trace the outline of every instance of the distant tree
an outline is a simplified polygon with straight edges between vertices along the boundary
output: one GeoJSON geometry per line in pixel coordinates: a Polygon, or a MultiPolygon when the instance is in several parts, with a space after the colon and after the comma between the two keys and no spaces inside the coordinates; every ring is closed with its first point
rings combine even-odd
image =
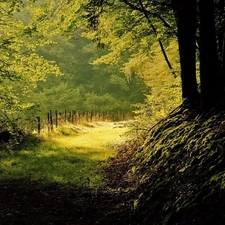
{"type": "Polygon", "coordinates": [[[48,45],[38,48],[38,54],[51,61],[55,61],[65,76],[57,76],[49,75],[45,81],[39,82],[37,86],[31,94],[29,99],[26,96],[26,101],[30,102],[31,99],[39,105],[39,110],[45,113],[50,109],[64,110],[64,108],[82,111],[91,110],[97,110],[102,111],[106,110],[117,111],[134,111],[134,104],[143,103],[146,98],[145,94],[149,94],[149,89],[145,84],[142,79],[132,76],[132,79],[129,81],[120,70],[120,66],[116,65],[92,65],[93,61],[107,52],[107,49],[97,49],[96,44],[86,38],[81,36],[82,30],[77,29],[74,34],[69,40],[60,35],[54,36],[52,40],[57,44],[48,45]]]}

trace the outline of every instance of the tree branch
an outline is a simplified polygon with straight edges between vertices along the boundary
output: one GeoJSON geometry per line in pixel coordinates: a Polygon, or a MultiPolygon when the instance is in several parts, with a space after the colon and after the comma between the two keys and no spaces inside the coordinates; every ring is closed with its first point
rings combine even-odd
{"type": "MultiPolygon", "coordinates": [[[[150,11],[145,9],[144,7],[139,8],[139,7],[131,3],[127,0],[122,0],[124,3],[128,5],[131,9],[136,10],[140,12],[144,13],[144,14],[149,16],[150,15],[156,18],[160,19],[164,26],[168,28],[171,28],[170,24],[162,17],[159,14],[151,12],[150,11]]],[[[143,6],[143,4],[141,5],[143,6]]]]}
{"type": "MultiPolygon", "coordinates": [[[[176,76],[176,74],[173,70],[173,68],[169,60],[165,50],[162,42],[160,38],[158,38],[158,41],[162,52],[165,60],[169,68],[174,76],[176,76]]],[[[145,12],[143,4],[141,0],[139,0],[139,3],[148,22],[153,31],[154,31],[155,35],[157,35],[157,31],[153,24],[151,22],[147,13],[145,12]]]]}

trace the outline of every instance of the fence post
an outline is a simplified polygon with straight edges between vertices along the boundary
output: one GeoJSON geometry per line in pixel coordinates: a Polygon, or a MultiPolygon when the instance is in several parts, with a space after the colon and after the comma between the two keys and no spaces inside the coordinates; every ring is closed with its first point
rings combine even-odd
{"type": "Polygon", "coordinates": [[[48,133],[50,133],[50,113],[48,111],[47,116],[48,129],[48,133]]]}
{"type": "Polygon", "coordinates": [[[37,118],[37,122],[38,134],[40,135],[41,128],[40,117],[40,116],[35,117],[37,118]]]}
{"type": "Polygon", "coordinates": [[[71,116],[72,114],[70,110],[68,113],[68,122],[71,122],[71,116]]]}
{"type": "Polygon", "coordinates": [[[56,129],[58,126],[58,113],[56,109],[55,111],[55,117],[56,129]]]}
{"type": "Polygon", "coordinates": [[[85,111],[85,121],[88,122],[88,113],[89,112],[85,111]]]}
{"type": "Polygon", "coordinates": [[[75,116],[74,120],[76,126],[78,123],[78,112],[76,111],[74,111],[74,118],[75,116]]]}
{"type": "Polygon", "coordinates": [[[96,116],[97,114],[95,109],[93,113],[93,118],[95,122],[97,121],[96,116]]]}
{"type": "Polygon", "coordinates": [[[92,122],[93,118],[93,112],[91,110],[90,115],[90,122],[92,122]]]}
{"type": "Polygon", "coordinates": [[[106,114],[106,121],[107,121],[111,120],[109,118],[109,111],[107,109],[106,114]]]}
{"type": "Polygon", "coordinates": [[[116,113],[112,112],[112,121],[115,122],[115,114],[116,113]]]}
{"type": "Polygon", "coordinates": [[[72,117],[72,121],[71,121],[73,125],[74,123],[74,110],[72,110],[72,111],[71,115],[72,113],[71,119],[72,117]]]}
{"type": "Polygon", "coordinates": [[[80,124],[80,111],[77,111],[77,123],[75,124],[80,124]]]}
{"type": "Polygon", "coordinates": [[[102,112],[102,120],[104,123],[105,119],[105,114],[103,110],[102,112]]]}
{"type": "Polygon", "coordinates": [[[64,120],[65,124],[67,121],[67,112],[65,108],[64,114],[64,118],[65,122],[64,120]]]}
{"type": "Polygon", "coordinates": [[[53,130],[53,124],[52,111],[50,109],[50,125],[51,133],[53,130]]]}

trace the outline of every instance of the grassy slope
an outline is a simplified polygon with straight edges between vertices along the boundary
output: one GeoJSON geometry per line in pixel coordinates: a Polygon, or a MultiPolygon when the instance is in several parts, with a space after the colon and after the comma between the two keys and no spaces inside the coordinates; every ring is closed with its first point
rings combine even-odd
{"type": "Polygon", "coordinates": [[[53,133],[49,138],[45,135],[43,137],[45,141],[43,141],[38,144],[29,143],[20,147],[20,150],[9,153],[8,151],[0,151],[0,179],[28,178],[32,180],[40,180],[45,183],[53,183],[70,184],[78,186],[93,187],[102,185],[102,168],[107,159],[116,155],[116,151],[111,146],[123,140],[124,139],[120,136],[128,129],[117,124],[111,123],[99,123],[86,127],[77,127],[69,126],[60,128],[53,133]]]}
{"type": "Polygon", "coordinates": [[[190,224],[224,224],[225,220],[225,210],[224,205],[225,199],[224,188],[225,160],[224,156],[225,152],[225,128],[224,124],[225,114],[217,115],[206,120],[202,121],[200,119],[192,118],[185,112],[172,115],[154,129],[148,136],[140,152],[136,156],[137,170],[142,174],[141,183],[139,187],[139,192],[140,196],[138,200],[137,207],[140,217],[144,220],[143,224],[190,224]]]}
{"type": "Polygon", "coordinates": [[[133,197],[135,210],[133,220],[135,224],[166,225],[176,225],[207,224],[220,225],[225,224],[225,119],[225,114],[224,112],[204,120],[194,117],[182,109],[180,111],[176,111],[149,131],[143,134],[144,138],[144,142],[140,143],[139,137],[126,146],[111,163],[115,168],[123,163],[125,164],[120,172],[120,183],[116,183],[117,187],[129,184],[133,187],[135,186],[137,190],[130,192],[133,197]]]}

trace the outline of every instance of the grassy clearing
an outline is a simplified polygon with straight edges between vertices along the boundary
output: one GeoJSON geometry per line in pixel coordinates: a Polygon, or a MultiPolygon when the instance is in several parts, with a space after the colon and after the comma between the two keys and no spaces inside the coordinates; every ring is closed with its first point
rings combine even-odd
{"type": "Polygon", "coordinates": [[[53,183],[68,184],[77,186],[94,187],[102,185],[102,169],[108,158],[115,156],[117,152],[111,147],[125,140],[125,136],[121,135],[127,131],[127,128],[117,123],[96,123],[88,126],[75,127],[70,125],[60,128],[53,133],[49,138],[47,134],[42,134],[43,141],[37,144],[27,143],[18,151],[10,152],[4,150],[0,151],[0,179],[7,179],[28,178],[32,180],[38,180],[44,183],[53,183]]]}

